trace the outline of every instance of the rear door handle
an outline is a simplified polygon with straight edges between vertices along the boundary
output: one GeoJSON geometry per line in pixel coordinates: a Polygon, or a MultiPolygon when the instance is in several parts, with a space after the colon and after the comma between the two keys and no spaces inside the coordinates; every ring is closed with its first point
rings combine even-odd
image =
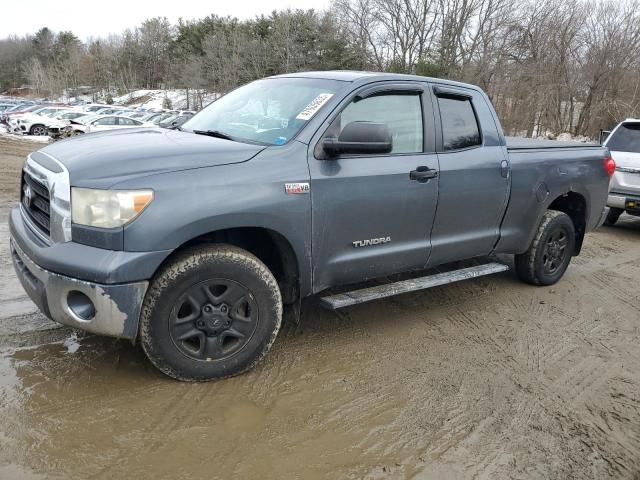
{"type": "Polygon", "coordinates": [[[418,166],[415,170],[411,171],[409,176],[411,180],[415,180],[421,183],[425,183],[429,180],[438,177],[438,171],[425,166],[418,166]]]}

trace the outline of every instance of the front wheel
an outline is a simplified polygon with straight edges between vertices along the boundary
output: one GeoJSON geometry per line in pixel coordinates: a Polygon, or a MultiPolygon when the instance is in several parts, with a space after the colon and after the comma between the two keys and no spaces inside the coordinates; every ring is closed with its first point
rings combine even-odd
{"type": "Polygon", "coordinates": [[[47,130],[45,126],[43,125],[35,125],[30,128],[29,133],[30,135],[39,136],[43,136],[47,134],[47,130]]]}
{"type": "Polygon", "coordinates": [[[150,360],[161,372],[175,379],[187,381],[205,381],[237,375],[255,366],[267,352],[275,340],[281,323],[282,313],[282,301],[277,282],[266,266],[257,258],[245,250],[230,245],[214,245],[191,248],[181,253],[159,273],[153,281],[145,298],[140,321],[140,336],[143,349],[150,360]]]}
{"type": "Polygon", "coordinates": [[[551,285],[559,281],[565,272],[571,260],[575,246],[575,229],[571,218],[563,212],[548,210],[543,216],[531,245],[525,253],[515,256],[515,269],[519,278],[525,282],[535,285],[551,285]]]}

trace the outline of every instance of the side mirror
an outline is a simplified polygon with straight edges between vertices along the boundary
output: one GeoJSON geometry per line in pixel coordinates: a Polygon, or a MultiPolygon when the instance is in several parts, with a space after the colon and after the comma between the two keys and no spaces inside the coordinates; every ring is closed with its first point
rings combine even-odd
{"type": "Polygon", "coordinates": [[[325,138],[322,143],[323,149],[330,157],[335,157],[341,154],[375,154],[390,153],[392,149],[392,135],[386,124],[373,122],[359,121],[355,121],[346,125],[342,130],[337,138],[325,138]]]}
{"type": "Polygon", "coordinates": [[[612,131],[606,130],[600,130],[599,138],[599,142],[601,146],[602,145],[606,139],[607,139],[611,132],[612,131]]]}

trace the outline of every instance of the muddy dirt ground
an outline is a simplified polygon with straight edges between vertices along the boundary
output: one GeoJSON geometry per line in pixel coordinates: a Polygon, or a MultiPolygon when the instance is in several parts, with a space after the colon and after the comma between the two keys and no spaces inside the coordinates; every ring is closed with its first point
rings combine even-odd
{"type": "Polygon", "coordinates": [[[640,473],[640,219],[623,217],[618,227],[601,229],[587,237],[582,255],[574,260],[564,279],[557,286],[536,288],[519,283],[511,272],[349,308],[338,315],[310,307],[300,326],[286,325],[265,361],[252,371],[237,378],[209,384],[181,384],[165,378],[150,366],[140,349],[126,342],[92,336],[75,340],[72,332],[43,319],[24,295],[13,274],[8,255],[7,213],[18,194],[18,176],[24,156],[38,145],[0,138],[0,479],[192,479],[338,478],[503,479],[639,479],[640,473]]]}

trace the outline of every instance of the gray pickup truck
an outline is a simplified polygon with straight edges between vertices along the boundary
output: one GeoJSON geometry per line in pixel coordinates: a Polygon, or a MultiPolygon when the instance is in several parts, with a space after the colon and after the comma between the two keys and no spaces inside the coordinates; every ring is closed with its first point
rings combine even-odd
{"type": "Polygon", "coordinates": [[[338,71],[283,75],[252,82],[215,101],[176,131],[151,128],[97,133],[51,144],[28,156],[23,170],[21,202],[10,213],[11,250],[15,269],[26,291],[47,317],[64,324],[98,334],[140,341],[151,362],[164,373],[179,380],[206,380],[236,375],[254,366],[274,343],[284,313],[296,320],[302,299],[316,294],[326,308],[338,308],[377,298],[504,270],[509,267],[495,260],[495,254],[514,254],[516,275],[532,285],[550,285],[560,280],[573,256],[579,254],[585,233],[602,223],[609,182],[615,166],[606,148],[581,144],[524,140],[506,141],[488,97],[476,86],[417,76],[338,71]],[[367,287],[364,281],[397,275],[398,282],[367,287]],[[455,262],[457,266],[426,275],[429,270],[455,262]],[[487,258],[463,268],[460,261],[487,258]]]}

